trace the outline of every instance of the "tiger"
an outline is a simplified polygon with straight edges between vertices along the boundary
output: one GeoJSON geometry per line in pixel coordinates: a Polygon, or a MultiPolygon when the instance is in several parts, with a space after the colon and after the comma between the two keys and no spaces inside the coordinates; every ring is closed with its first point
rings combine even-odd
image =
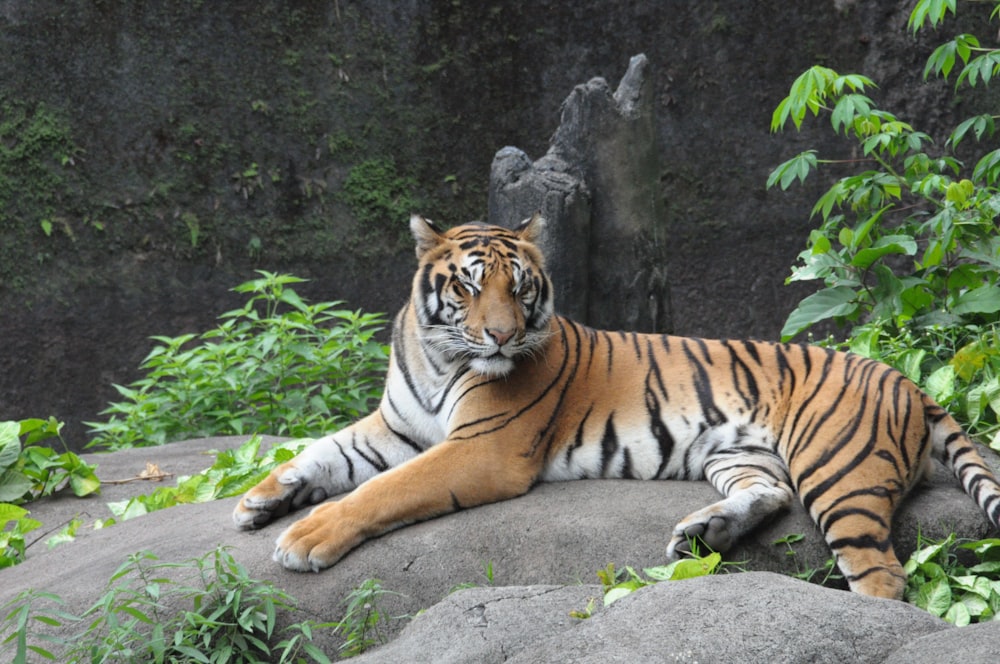
{"type": "Polygon", "coordinates": [[[546,221],[537,213],[512,229],[475,222],[445,229],[417,214],[409,219],[418,261],[409,300],[394,319],[384,393],[376,410],[348,427],[314,441],[293,459],[279,466],[241,498],[232,516],[238,529],[254,529],[301,507],[316,505],[309,514],[286,528],[277,539],[273,558],[289,570],[317,571],[331,566],[362,542],[408,524],[525,494],[540,482],[595,478],[707,480],[723,497],[677,522],[666,545],[667,560],[679,559],[701,543],[720,553],[797,498],[818,526],[852,592],[901,600],[907,577],[889,539],[893,513],[909,490],[930,472],[932,455],[949,467],[995,528],[1000,528],[1000,483],[954,418],[899,371],[866,357],[811,345],[706,339],[594,329],[555,314],[553,286],[539,244],[546,221]]]}

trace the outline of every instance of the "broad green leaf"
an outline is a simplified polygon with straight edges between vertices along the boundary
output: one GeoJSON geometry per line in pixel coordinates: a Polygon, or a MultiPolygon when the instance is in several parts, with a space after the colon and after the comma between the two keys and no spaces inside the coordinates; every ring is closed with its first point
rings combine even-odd
{"type": "Polygon", "coordinates": [[[87,469],[72,473],[69,478],[70,486],[75,496],[80,497],[86,496],[99,491],[100,487],[100,481],[96,475],[92,470],[87,469]]]}
{"type": "Polygon", "coordinates": [[[704,576],[712,574],[721,562],[721,554],[715,552],[700,558],[685,559],[677,561],[670,579],[673,580],[679,580],[704,576]]]}
{"type": "Polygon", "coordinates": [[[919,384],[921,379],[922,371],[922,363],[927,354],[927,350],[914,348],[903,352],[894,364],[904,375],[915,383],[919,384]]]}
{"type": "Polygon", "coordinates": [[[851,261],[851,265],[863,269],[867,268],[880,258],[892,254],[915,255],[917,248],[917,243],[912,237],[895,235],[881,238],[871,247],[858,251],[851,261]]]}
{"type": "Polygon", "coordinates": [[[944,620],[958,627],[963,627],[969,625],[971,620],[969,611],[965,604],[960,602],[951,605],[943,616],[944,620]]]}
{"type": "Polygon", "coordinates": [[[830,251],[832,247],[830,240],[822,231],[815,229],[810,232],[809,241],[811,248],[811,252],[813,255],[820,254],[824,254],[830,251]]]}
{"type": "Polygon", "coordinates": [[[943,365],[929,375],[923,386],[930,396],[936,401],[940,403],[950,400],[954,395],[956,375],[954,366],[949,365],[943,365]]]}
{"type": "Polygon", "coordinates": [[[639,581],[626,581],[615,586],[606,592],[604,596],[604,605],[607,606],[627,595],[646,585],[639,581]]]}
{"type": "Polygon", "coordinates": [[[769,176],[766,186],[770,188],[779,183],[782,190],[787,190],[795,179],[803,183],[811,170],[817,166],[816,150],[809,150],[798,155],[779,165],[769,176]]]}
{"type": "Polygon", "coordinates": [[[33,487],[33,481],[15,468],[11,468],[0,474],[0,503],[5,503],[22,502],[33,487]]]}
{"type": "Polygon", "coordinates": [[[0,503],[0,525],[5,524],[10,521],[17,521],[27,516],[28,510],[13,504],[5,503],[0,503]]]}
{"type": "Polygon", "coordinates": [[[21,444],[19,436],[20,430],[20,425],[16,422],[10,421],[0,422],[0,473],[11,467],[18,459],[21,449],[21,444]]]}
{"type": "Polygon", "coordinates": [[[969,118],[958,125],[947,140],[953,149],[957,148],[960,143],[971,128],[975,135],[976,141],[981,140],[983,135],[992,136],[995,130],[994,118],[990,114],[985,114],[969,118]]]}
{"type": "Polygon", "coordinates": [[[973,171],[973,179],[986,182],[989,185],[993,185],[998,179],[998,166],[1000,166],[1000,150],[994,150],[983,156],[976,165],[973,171]]]}
{"type": "Polygon", "coordinates": [[[940,578],[931,581],[920,588],[918,595],[918,606],[920,606],[933,615],[942,616],[952,607],[952,596],[951,589],[946,578],[940,578]]]}
{"type": "Polygon", "coordinates": [[[841,286],[824,289],[802,300],[799,305],[788,317],[781,333],[782,341],[787,341],[817,322],[832,318],[851,315],[856,311],[858,307],[856,294],[853,289],[841,286]]]}
{"type": "Polygon", "coordinates": [[[855,230],[854,235],[852,239],[852,243],[849,248],[853,250],[864,244],[868,239],[873,228],[877,226],[888,207],[883,207],[859,224],[855,230]]]}
{"type": "Polygon", "coordinates": [[[1000,311],[1000,286],[990,285],[967,291],[958,297],[951,309],[953,313],[960,315],[975,313],[991,314],[1000,311]]]}

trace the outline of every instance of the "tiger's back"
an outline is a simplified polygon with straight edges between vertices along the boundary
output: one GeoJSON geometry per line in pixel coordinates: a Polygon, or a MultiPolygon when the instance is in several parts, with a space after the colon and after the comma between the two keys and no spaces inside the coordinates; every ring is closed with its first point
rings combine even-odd
{"type": "Polygon", "coordinates": [[[720,552],[798,497],[821,529],[852,589],[871,595],[900,598],[906,578],[889,540],[892,514],[909,489],[928,471],[931,451],[948,463],[994,525],[1000,528],[1000,485],[954,420],[899,372],[866,358],[812,347],[748,341],[719,341],[595,330],[553,314],[551,284],[534,241],[542,222],[534,218],[517,231],[473,224],[441,232],[419,217],[411,221],[420,260],[409,305],[397,316],[385,392],[379,410],[356,424],[319,441],[247,494],[233,516],[240,527],[255,527],[288,510],[353,488],[346,498],[319,507],[280,536],[275,557],[292,569],[318,569],[329,565],[366,538],[413,521],[522,494],[537,482],[583,478],[708,479],[724,498],[684,518],[671,533],[667,556],[681,556],[696,537],[720,552]]]}

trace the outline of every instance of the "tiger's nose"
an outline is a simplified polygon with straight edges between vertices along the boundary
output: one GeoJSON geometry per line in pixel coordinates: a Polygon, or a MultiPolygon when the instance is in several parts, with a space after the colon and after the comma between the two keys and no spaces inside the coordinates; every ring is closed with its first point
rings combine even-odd
{"type": "Polygon", "coordinates": [[[491,328],[486,328],[484,331],[497,345],[502,347],[513,335],[513,331],[503,330],[491,328]]]}

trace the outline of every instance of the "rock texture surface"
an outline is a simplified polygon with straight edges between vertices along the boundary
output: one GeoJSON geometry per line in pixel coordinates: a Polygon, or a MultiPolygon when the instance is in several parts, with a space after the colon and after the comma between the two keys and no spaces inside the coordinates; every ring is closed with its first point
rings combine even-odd
{"type": "MultiPolygon", "coordinates": [[[[389,616],[410,616],[431,608],[410,623],[403,619],[391,621],[387,634],[400,637],[360,661],[535,661],[686,661],[745,662],[767,653],[767,661],[880,661],[916,637],[933,653],[938,639],[963,653],[991,653],[1000,637],[1000,623],[960,631],[901,603],[873,600],[760,571],[790,573],[822,566],[830,555],[802,509],[797,507],[757,531],[725,557],[756,573],[735,573],[644,590],[583,622],[568,618],[568,611],[583,609],[590,597],[600,597],[594,573],[611,562],[640,568],[661,564],[669,528],[685,514],[718,498],[706,483],[595,480],[541,485],[526,496],[410,526],[365,543],[332,568],[317,575],[286,572],[270,560],[274,540],[293,515],[257,532],[236,532],[229,517],[236,499],[170,508],[97,531],[82,529],[77,541],[46,551],[42,542],[30,548],[27,562],[0,572],[0,603],[29,587],[56,592],[66,600],[68,610],[80,613],[104,592],[106,582],[129,554],[148,549],[165,561],[184,561],[226,544],[254,578],[270,580],[299,600],[299,612],[289,620],[340,618],[344,596],[367,578],[378,578],[390,592],[383,606],[389,616]],[[793,532],[806,535],[791,556],[773,541],[793,532]],[[488,585],[486,566],[492,567],[492,586],[451,593],[462,584],[488,585]]],[[[915,491],[897,518],[896,545],[901,558],[909,555],[918,530],[931,539],[953,531],[972,538],[988,535],[987,522],[953,480],[939,467],[933,484],[915,491]]],[[[169,473],[189,474],[210,466],[214,458],[205,451],[238,445],[240,439],[207,439],[87,458],[100,464],[98,474],[104,480],[133,478],[150,461],[169,473]]],[[[79,513],[90,519],[109,515],[104,503],[150,492],[156,487],[135,482],[105,485],[103,496],[80,499],[65,495],[31,504],[32,515],[51,528],[79,513]]],[[[334,654],[340,641],[326,633],[319,644],[334,654]]]]}

